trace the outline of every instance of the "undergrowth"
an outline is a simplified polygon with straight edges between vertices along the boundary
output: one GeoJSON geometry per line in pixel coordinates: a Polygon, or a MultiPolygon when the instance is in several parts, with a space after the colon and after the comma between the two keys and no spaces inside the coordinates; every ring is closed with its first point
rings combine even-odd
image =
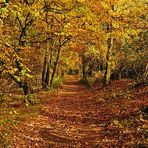
{"type": "Polygon", "coordinates": [[[95,81],[95,79],[91,77],[90,77],[86,79],[81,79],[79,80],[80,84],[85,85],[89,88],[91,88],[93,85],[95,81]]]}
{"type": "Polygon", "coordinates": [[[15,109],[10,109],[6,108],[8,109],[0,109],[0,147],[4,147],[5,148],[10,147],[13,143],[13,138],[12,140],[13,134],[14,129],[15,131],[15,127],[18,122],[19,114],[15,109]]]}
{"type": "Polygon", "coordinates": [[[59,77],[55,77],[53,81],[53,83],[51,87],[49,88],[54,89],[62,89],[63,88],[64,78],[59,77]]]}

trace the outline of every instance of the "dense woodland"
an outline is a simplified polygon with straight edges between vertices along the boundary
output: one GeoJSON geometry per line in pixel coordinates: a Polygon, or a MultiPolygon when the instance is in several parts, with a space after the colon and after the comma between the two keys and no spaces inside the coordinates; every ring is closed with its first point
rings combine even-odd
{"type": "MultiPolygon", "coordinates": [[[[88,102],[88,104],[96,100],[98,104],[96,108],[102,108],[105,113],[109,115],[108,104],[115,107],[111,109],[117,112],[118,105],[126,105],[120,109],[126,108],[128,121],[124,123],[117,116],[111,115],[110,119],[113,123],[107,123],[107,118],[100,123],[93,122],[94,117],[91,117],[92,121],[90,125],[100,126],[106,124],[106,131],[110,129],[113,125],[123,129],[124,125],[129,123],[129,126],[126,125],[126,132],[122,134],[116,129],[115,135],[119,133],[120,140],[115,142],[107,141],[98,145],[96,142],[89,140],[93,137],[85,138],[74,142],[57,137],[50,138],[41,144],[33,145],[36,143],[25,143],[24,147],[63,147],[73,147],[74,145],[77,147],[110,147],[114,146],[119,147],[123,146],[140,147],[139,145],[147,147],[148,142],[146,139],[147,130],[145,130],[147,122],[147,100],[148,66],[148,1],[146,0],[0,0],[0,113],[0,146],[5,147],[15,144],[11,147],[23,147],[12,139],[12,134],[17,135],[15,127],[22,122],[26,123],[26,119],[34,120],[33,116],[38,116],[38,111],[44,112],[43,107],[47,102],[49,107],[60,94],[62,89],[69,91],[69,94],[64,94],[59,102],[65,97],[65,100],[69,98],[70,89],[74,89],[75,93],[87,104],[86,98],[92,97],[93,101],[88,102]],[[125,133],[133,136],[132,142],[127,142],[128,138],[121,142],[122,137],[125,133]],[[132,101],[136,104],[131,110],[137,115],[130,114],[130,105],[132,101]],[[131,134],[130,132],[131,127],[138,130],[139,129],[139,135],[135,132],[131,134]],[[47,141],[53,142],[52,145],[45,145],[47,141]],[[78,91],[71,87],[78,86],[78,91]],[[131,99],[138,97],[135,102],[131,99]],[[48,103],[49,98],[53,100],[48,103]],[[142,116],[146,116],[145,120],[142,116]],[[113,103],[116,100],[120,101],[113,103]],[[67,142],[60,142],[64,140],[67,142]],[[143,129],[139,128],[140,125],[143,129]],[[136,138],[132,134],[137,136],[136,138]]],[[[78,105],[73,102],[73,106],[79,106],[83,108],[83,103],[78,105]]],[[[97,109],[94,112],[94,114],[99,113],[97,109]]],[[[56,116],[57,119],[60,120],[60,116],[56,116]]],[[[65,121],[69,121],[68,116],[65,121]]],[[[44,137],[49,137],[46,133],[44,137]]],[[[76,94],[71,97],[75,98],[76,94]]],[[[57,123],[57,127],[61,123],[57,123]]],[[[110,131],[110,136],[113,136],[110,131]]],[[[81,113],[83,117],[83,110],[81,113]]],[[[38,123],[40,121],[33,121],[38,123]]]]}

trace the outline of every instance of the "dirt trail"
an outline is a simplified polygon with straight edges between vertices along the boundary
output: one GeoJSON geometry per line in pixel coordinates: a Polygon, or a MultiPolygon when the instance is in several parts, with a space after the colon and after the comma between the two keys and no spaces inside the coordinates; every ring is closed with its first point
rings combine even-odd
{"type": "MultiPolygon", "coordinates": [[[[33,116],[20,123],[17,127],[17,131],[14,137],[14,148],[28,148],[26,147],[35,148],[79,148],[86,148],[111,147],[113,142],[115,144],[118,137],[121,134],[119,130],[115,128],[110,128],[111,124],[112,118],[118,116],[118,112],[114,113],[111,107],[110,110],[110,104],[107,99],[104,103],[103,99],[101,103],[98,103],[96,98],[97,96],[95,91],[87,89],[85,86],[79,84],[77,76],[70,76],[68,80],[62,89],[54,94],[51,94],[47,92],[45,96],[44,93],[41,97],[47,97],[47,102],[42,105],[41,113],[37,116],[33,116]]],[[[122,139],[118,140],[117,146],[121,146],[125,139],[120,138],[122,139]]],[[[106,93],[101,88],[100,93],[106,93]]],[[[118,107],[118,103],[116,106],[118,107]]]]}
{"type": "Polygon", "coordinates": [[[98,135],[103,125],[96,115],[98,111],[95,100],[91,98],[92,93],[87,90],[85,86],[78,84],[78,80],[75,76],[71,76],[65,84],[62,90],[49,97],[48,102],[42,108],[41,114],[35,117],[33,117],[19,124],[17,128],[18,129],[17,133],[14,138],[14,147],[27,148],[25,147],[39,148],[37,147],[43,148],[43,147],[47,148],[54,147],[85,147],[96,146],[101,140],[98,135]]]}

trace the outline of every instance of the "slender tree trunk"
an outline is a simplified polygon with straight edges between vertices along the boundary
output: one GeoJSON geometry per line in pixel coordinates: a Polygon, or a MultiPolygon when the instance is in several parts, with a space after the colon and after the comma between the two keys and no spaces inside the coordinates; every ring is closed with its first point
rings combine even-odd
{"type": "Polygon", "coordinates": [[[65,39],[62,43],[61,38],[59,38],[59,45],[56,47],[58,48],[57,55],[55,60],[53,69],[50,81],[50,85],[52,85],[54,78],[57,67],[59,61],[61,49],[63,45],[67,43],[70,39],[71,38],[65,38],[65,39]]]}
{"type": "Polygon", "coordinates": [[[48,62],[47,66],[47,70],[45,80],[46,86],[50,85],[49,84],[50,72],[50,66],[48,62]]]}
{"type": "Polygon", "coordinates": [[[82,79],[86,80],[87,79],[86,74],[86,61],[85,56],[82,56],[82,79]]]}
{"type": "Polygon", "coordinates": [[[109,37],[107,41],[107,47],[108,45],[107,49],[106,60],[106,64],[104,78],[104,84],[107,85],[108,85],[109,81],[110,81],[111,71],[111,58],[112,54],[111,56],[111,50],[113,42],[112,33],[112,24],[111,24],[109,25],[108,26],[107,33],[109,33],[109,37]]]}
{"type": "Polygon", "coordinates": [[[93,76],[93,72],[94,64],[91,63],[89,66],[88,73],[87,71],[88,76],[92,77],[93,76]]]}
{"type": "Polygon", "coordinates": [[[27,37],[26,36],[26,27],[22,27],[21,30],[19,41],[19,45],[21,46],[25,46],[25,42],[23,38],[27,37]]]}
{"type": "Polygon", "coordinates": [[[29,93],[29,88],[27,82],[24,82],[24,84],[22,86],[24,93],[24,94],[26,97],[29,93]]]}
{"type": "MultiPolygon", "coordinates": [[[[43,71],[42,71],[42,86],[43,88],[47,88],[46,81],[45,80],[46,79],[46,73],[47,73],[47,53],[45,54],[45,57],[44,57],[43,71]]],[[[46,51],[47,52],[47,51],[46,51]]]]}
{"type": "MultiPolygon", "coordinates": [[[[43,67],[42,76],[42,88],[44,89],[48,89],[48,85],[50,76],[50,71],[49,56],[49,47],[50,49],[49,45],[50,45],[48,38],[48,32],[46,35],[47,40],[46,41],[46,50],[45,54],[43,67]]],[[[45,16],[46,22],[46,30],[50,29],[49,28],[48,19],[48,13],[47,11],[45,16]]],[[[52,28],[52,24],[51,26],[50,30],[52,28]]]]}
{"type": "Polygon", "coordinates": [[[50,60],[47,66],[46,80],[45,81],[47,86],[49,86],[50,76],[50,70],[52,62],[52,55],[53,57],[52,53],[53,55],[53,50],[51,48],[50,53],[50,60]]]}
{"type": "Polygon", "coordinates": [[[51,76],[50,85],[52,85],[55,74],[57,67],[60,55],[61,49],[61,45],[60,47],[59,45],[57,54],[56,58],[53,69],[52,75],[51,76]]]}
{"type": "Polygon", "coordinates": [[[52,60],[52,48],[51,50],[49,45],[50,45],[49,40],[48,39],[47,42],[47,44],[45,45],[47,45],[45,54],[43,67],[42,76],[42,88],[47,89],[49,84],[50,74],[50,68],[52,60]],[[50,62],[49,59],[49,51],[50,53],[50,62]],[[49,50],[50,48],[50,52],[49,50]]]}
{"type": "Polygon", "coordinates": [[[121,80],[122,78],[122,73],[120,71],[118,79],[121,80]]]}
{"type": "MultiPolygon", "coordinates": [[[[50,61],[49,60],[49,54],[47,53],[46,54],[44,60],[43,68],[42,77],[42,87],[45,89],[47,89],[49,85],[50,77],[50,69],[52,61],[52,52],[53,52],[51,48],[50,53],[50,61]]],[[[49,52],[48,50],[45,52],[49,52]]]]}
{"type": "MultiPolygon", "coordinates": [[[[107,47],[108,45],[107,49],[106,60],[107,60],[106,65],[104,79],[104,84],[107,85],[108,85],[109,81],[110,81],[111,71],[111,67],[112,59],[111,61],[112,55],[112,51],[113,39],[112,34],[113,28],[112,21],[112,17],[110,17],[110,21],[108,25],[107,23],[107,32],[109,36],[107,42],[107,47]]],[[[112,11],[114,11],[115,13],[115,9],[114,4],[113,6],[110,0],[110,4],[112,11]]]]}

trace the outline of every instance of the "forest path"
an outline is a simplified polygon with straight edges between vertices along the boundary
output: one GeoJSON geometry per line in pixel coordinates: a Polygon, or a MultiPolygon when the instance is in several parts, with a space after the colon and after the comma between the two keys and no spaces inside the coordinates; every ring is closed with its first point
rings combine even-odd
{"type": "MultiPolygon", "coordinates": [[[[98,111],[96,100],[93,98],[91,98],[92,94],[85,86],[79,84],[77,76],[69,76],[69,78],[66,82],[62,90],[59,91],[54,94],[50,95],[47,102],[42,106],[41,113],[40,115],[31,117],[24,122],[20,123],[17,128],[17,133],[14,138],[14,147],[26,148],[27,147],[36,148],[40,147],[41,148],[46,147],[44,148],[57,147],[87,147],[94,146],[100,143],[101,137],[98,136],[103,124],[97,115],[98,111]]],[[[46,93],[46,97],[48,96],[46,93]]]]}
{"type": "MultiPolygon", "coordinates": [[[[113,82],[110,86],[104,87],[100,86],[94,89],[89,89],[84,86],[79,84],[77,76],[69,76],[65,84],[62,89],[54,93],[48,92],[42,92],[39,96],[41,100],[45,100],[41,105],[40,109],[37,114],[29,115],[33,112],[28,109],[28,116],[21,122],[17,125],[14,137],[14,148],[78,148],[87,148],[110,147],[121,147],[124,145],[128,144],[128,146],[133,144],[133,140],[137,141],[137,136],[140,137],[136,133],[138,129],[142,124],[137,119],[137,112],[140,106],[148,103],[146,97],[146,92],[147,88],[145,88],[131,92],[132,96],[127,91],[125,96],[125,92],[121,93],[120,90],[127,88],[128,84],[127,81],[113,82]],[[121,124],[123,121],[123,126],[125,125],[126,129],[125,131],[121,124]],[[132,97],[128,100],[126,96],[132,97]],[[129,123],[128,127],[129,129],[127,131],[127,123],[129,123]]],[[[144,139],[139,138],[144,142],[144,139]]]]}

